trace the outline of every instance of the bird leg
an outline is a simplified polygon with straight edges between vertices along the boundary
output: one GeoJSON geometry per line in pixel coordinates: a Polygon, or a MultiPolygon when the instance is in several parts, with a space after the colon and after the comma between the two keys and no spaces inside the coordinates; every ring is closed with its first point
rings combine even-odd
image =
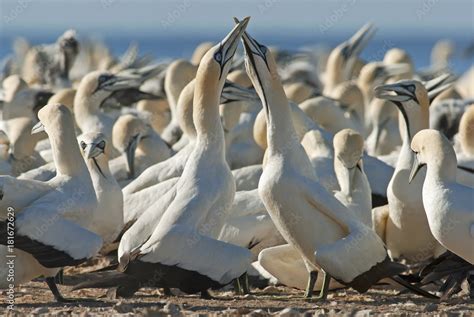
{"type": "Polygon", "coordinates": [[[233,282],[234,289],[235,293],[239,295],[243,294],[243,293],[240,283],[239,278],[235,278],[233,282]]]}
{"type": "Polygon", "coordinates": [[[247,273],[244,273],[238,278],[241,289],[243,294],[249,294],[250,292],[249,286],[248,277],[247,273]]]}
{"type": "Polygon", "coordinates": [[[64,298],[61,294],[58,289],[55,281],[55,277],[47,277],[45,280],[47,284],[54,296],[57,302],[64,303],[72,302],[76,301],[74,299],[70,299],[64,298]]]}
{"type": "Polygon", "coordinates": [[[209,299],[207,300],[213,299],[213,297],[209,292],[208,290],[204,290],[200,292],[200,298],[203,299],[209,299]]]}
{"type": "Polygon", "coordinates": [[[60,270],[54,278],[55,283],[62,285],[64,284],[64,272],[62,268],[60,270]]]}
{"type": "Polygon", "coordinates": [[[304,297],[308,299],[309,299],[312,297],[314,286],[316,282],[318,275],[318,271],[313,271],[309,272],[309,277],[307,286],[304,297]]]}
{"type": "Polygon", "coordinates": [[[322,271],[324,275],[320,293],[318,297],[316,298],[319,300],[326,300],[328,292],[331,276],[324,271],[322,271]]]}

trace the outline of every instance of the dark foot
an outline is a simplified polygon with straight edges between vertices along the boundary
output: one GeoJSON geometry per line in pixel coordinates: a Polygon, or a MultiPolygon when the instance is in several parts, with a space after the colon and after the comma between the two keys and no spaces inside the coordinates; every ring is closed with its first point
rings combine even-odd
{"type": "Polygon", "coordinates": [[[72,299],[63,297],[60,293],[55,282],[55,278],[53,277],[49,277],[45,279],[48,286],[53,294],[56,301],[60,303],[68,303],[89,302],[98,302],[94,299],[82,298],[74,298],[72,299]]]}
{"type": "Polygon", "coordinates": [[[203,299],[209,299],[207,300],[213,299],[213,297],[209,292],[208,290],[203,290],[205,291],[201,291],[200,294],[200,298],[203,299]]]}
{"type": "Polygon", "coordinates": [[[163,290],[164,295],[167,296],[173,296],[174,294],[172,293],[170,288],[168,287],[164,287],[163,290]]]}

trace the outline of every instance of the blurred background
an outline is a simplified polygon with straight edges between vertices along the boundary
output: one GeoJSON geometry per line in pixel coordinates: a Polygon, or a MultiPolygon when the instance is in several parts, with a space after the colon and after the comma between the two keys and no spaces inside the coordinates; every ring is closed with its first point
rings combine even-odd
{"type": "Polygon", "coordinates": [[[133,0],[41,0],[0,0],[0,59],[10,53],[13,40],[20,35],[33,43],[52,43],[68,28],[76,29],[80,38],[90,38],[104,41],[116,55],[122,54],[132,41],[137,43],[141,53],[150,53],[158,59],[170,57],[190,57],[196,45],[203,41],[214,41],[223,37],[233,25],[232,17],[252,16],[248,30],[263,43],[282,47],[289,50],[312,46],[331,47],[350,36],[366,22],[373,21],[379,30],[361,57],[371,60],[381,60],[386,50],[395,47],[402,47],[411,54],[417,68],[429,66],[431,46],[439,39],[450,39],[456,47],[450,68],[458,74],[472,65],[473,59],[465,56],[466,50],[474,41],[474,1],[470,0],[343,0],[339,1],[269,0],[133,0]]]}

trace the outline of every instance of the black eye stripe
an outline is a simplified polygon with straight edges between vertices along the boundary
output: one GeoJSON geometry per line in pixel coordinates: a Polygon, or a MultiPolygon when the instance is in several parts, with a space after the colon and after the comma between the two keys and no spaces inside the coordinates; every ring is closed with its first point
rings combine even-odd
{"type": "Polygon", "coordinates": [[[103,140],[99,143],[98,143],[97,147],[102,150],[104,150],[106,145],[105,141],[103,140]]]}

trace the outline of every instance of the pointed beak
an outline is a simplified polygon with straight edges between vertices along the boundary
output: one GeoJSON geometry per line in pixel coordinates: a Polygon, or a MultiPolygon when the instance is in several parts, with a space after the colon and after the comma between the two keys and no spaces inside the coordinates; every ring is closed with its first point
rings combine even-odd
{"type": "Polygon", "coordinates": [[[384,99],[397,102],[402,102],[410,100],[416,97],[408,90],[398,83],[391,84],[381,85],[374,88],[374,92],[376,97],[380,99],[384,99]]]}
{"type": "Polygon", "coordinates": [[[227,80],[226,80],[221,96],[220,103],[225,104],[233,101],[256,100],[258,100],[258,96],[254,89],[250,89],[236,84],[227,80]]]}
{"type": "Polygon", "coordinates": [[[34,125],[31,131],[31,133],[32,135],[45,131],[45,128],[41,121],[40,121],[34,125]]]}
{"type": "Polygon", "coordinates": [[[430,101],[430,103],[440,94],[447,89],[453,86],[453,84],[455,83],[451,82],[440,86],[432,90],[428,91],[428,97],[430,101]]]}
{"type": "Polygon", "coordinates": [[[352,36],[349,40],[345,42],[345,47],[343,50],[343,55],[346,60],[349,60],[350,58],[357,57],[367,45],[375,33],[376,29],[372,23],[367,23],[352,36]]]}
{"type": "Polygon", "coordinates": [[[239,40],[244,32],[251,17],[246,17],[236,25],[234,27],[230,33],[220,42],[222,48],[223,56],[223,61],[222,65],[224,65],[228,62],[231,61],[237,49],[239,42],[239,40]]]}
{"type": "Polygon", "coordinates": [[[140,81],[139,77],[133,76],[125,76],[115,75],[108,80],[101,84],[98,88],[106,91],[110,91],[112,92],[126,89],[140,86],[140,81]]]}
{"type": "Polygon", "coordinates": [[[87,144],[86,148],[82,151],[84,151],[84,156],[88,159],[94,158],[98,156],[103,153],[103,150],[97,147],[97,144],[91,143],[93,144],[87,144]]]}
{"type": "MultiPolygon", "coordinates": [[[[256,71],[255,59],[254,55],[256,55],[263,59],[267,65],[266,53],[261,49],[263,48],[267,49],[265,46],[261,45],[246,32],[242,35],[242,41],[243,43],[246,56],[254,71],[256,71]]],[[[239,23],[238,19],[234,17],[234,19],[235,23],[239,23]]]]}
{"type": "Polygon", "coordinates": [[[415,153],[413,163],[409,176],[409,183],[411,183],[413,179],[414,179],[418,172],[423,166],[424,165],[419,163],[417,155],[415,153]]]}
{"type": "Polygon", "coordinates": [[[439,87],[444,84],[452,82],[456,79],[455,78],[452,74],[448,73],[444,73],[444,74],[425,82],[423,82],[423,84],[428,91],[430,91],[439,87]]]}
{"type": "Polygon", "coordinates": [[[135,176],[135,165],[134,167],[135,153],[137,148],[140,141],[140,134],[139,134],[135,136],[134,136],[125,150],[124,154],[125,154],[127,166],[128,177],[132,180],[135,176]]]}

